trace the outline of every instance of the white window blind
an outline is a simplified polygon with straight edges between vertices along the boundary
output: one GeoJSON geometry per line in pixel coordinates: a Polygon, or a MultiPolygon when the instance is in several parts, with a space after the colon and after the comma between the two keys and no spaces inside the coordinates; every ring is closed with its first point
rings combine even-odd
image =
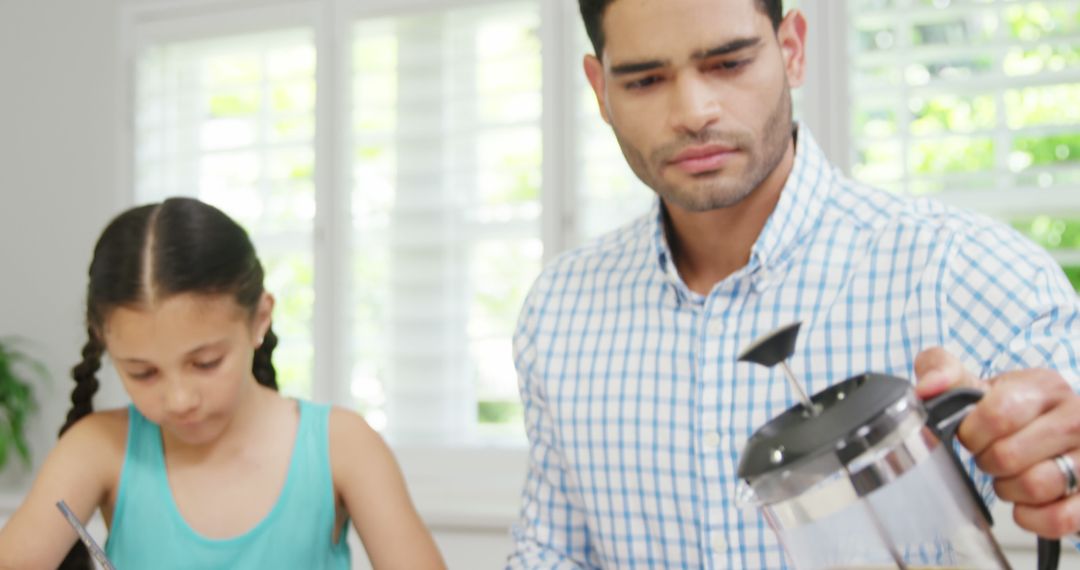
{"type": "Polygon", "coordinates": [[[933,194],[961,206],[985,212],[1009,222],[1055,252],[1075,284],[1080,285],[1080,108],[1074,103],[1080,100],[1080,3],[1070,0],[848,0],[850,22],[852,127],[851,161],[855,177],[869,183],[907,194],[933,194]]]}
{"type": "Polygon", "coordinates": [[[274,358],[283,392],[309,397],[314,350],[312,328],[313,301],[313,221],[316,207],[314,183],[315,77],[316,56],[311,29],[298,27],[204,35],[232,19],[248,28],[253,20],[245,15],[225,14],[219,18],[188,19],[141,26],[135,57],[133,144],[134,201],[144,203],[178,195],[195,196],[223,209],[250,232],[265,268],[267,288],[276,295],[274,330],[281,340],[274,358]]]}
{"type": "Polygon", "coordinates": [[[480,435],[507,434],[516,441],[523,437],[510,339],[523,295],[539,271],[541,259],[541,71],[538,3],[529,1],[462,7],[399,16],[359,19],[351,31],[350,154],[352,158],[352,212],[351,393],[372,424],[403,440],[468,442],[480,435]]]}

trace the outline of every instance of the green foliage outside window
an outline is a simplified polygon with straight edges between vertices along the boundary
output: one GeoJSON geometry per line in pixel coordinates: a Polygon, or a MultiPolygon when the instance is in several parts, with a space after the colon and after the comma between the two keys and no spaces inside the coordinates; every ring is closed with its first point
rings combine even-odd
{"type": "Polygon", "coordinates": [[[1080,219],[1064,219],[1047,216],[1040,216],[1035,218],[1015,221],[1013,225],[1045,248],[1050,249],[1080,249],[1080,219]]]}
{"type": "MultiPolygon", "coordinates": [[[[1017,220],[1013,222],[1013,227],[1020,231],[1048,250],[1080,250],[1080,219],[1065,219],[1046,216],[1041,216],[1031,219],[1017,220]]],[[[1064,269],[1067,276],[1075,288],[1080,292],[1080,265],[1066,265],[1064,269]]]]}
{"type": "Polygon", "coordinates": [[[1013,140],[1013,151],[1021,156],[1026,164],[1032,166],[1042,166],[1064,162],[1075,162],[1080,161],[1080,133],[1076,134],[1058,135],[1043,137],[1026,137],[1013,140]]]}
{"type": "Polygon", "coordinates": [[[968,97],[962,97],[954,95],[942,95],[925,102],[919,101],[913,105],[915,111],[911,126],[911,133],[915,135],[927,135],[947,132],[951,133],[966,132],[993,128],[996,121],[996,109],[993,96],[987,95],[968,97]]]}
{"type": "Polygon", "coordinates": [[[1005,19],[1012,37],[1026,41],[1033,41],[1056,36],[1065,36],[1077,32],[1080,28],[1080,6],[1065,3],[1055,4],[1037,2],[1032,4],[1011,6],[1005,10],[1005,19]]]}
{"type": "Polygon", "coordinates": [[[209,104],[211,117],[218,118],[244,116],[249,116],[258,112],[260,101],[258,92],[247,92],[249,93],[231,94],[219,94],[211,96],[209,104]]]}
{"type": "Polygon", "coordinates": [[[1080,67],[1080,46],[1041,44],[1033,47],[1018,46],[1011,48],[1004,61],[1003,67],[1007,75],[1014,76],[1030,75],[1047,71],[1056,71],[1071,67],[1080,67]]]}
{"type": "Polygon", "coordinates": [[[1080,123],[1080,109],[1074,103],[1080,96],[1080,84],[1070,84],[1032,87],[1007,90],[1004,94],[1007,116],[1008,126],[1012,128],[1080,123]]]}
{"type": "Polygon", "coordinates": [[[477,414],[479,423],[484,424],[512,424],[516,426],[523,424],[523,407],[519,401],[478,401],[477,414]]]}
{"type": "Polygon", "coordinates": [[[987,138],[968,139],[955,137],[951,138],[918,142],[911,147],[911,170],[919,174],[925,173],[944,174],[983,171],[994,167],[994,142],[987,138]]]}
{"type": "Polygon", "coordinates": [[[981,187],[970,175],[1014,173],[1014,186],[1068,185],[1072,179],[1069,173],[1080,160],[1080,132],[1067,126],[1080,124],[1080,85],[1064,74],[1080,68],[1080,46],[1075,39],[1080,31],[1080,4],[1068,2],[1016,2],[1008,6],[980,0],[971,11],[950,12],[951,3],[938,0],[852,0],[856,52],[872,57],[855,57],[855,84],[872,91],[885,86],[896,86],[896,94],[854,99],[852,130],[863,140],[856,151],[855,175],[864,181],[883,187],[897,186],[909,192],[934,192],[937,187],[955,188],[955,184],[927,184],[931,179],[961,175],[969,187],[981,187]],[[965,91],[971,80],[999,75],[1021,78],[1042,74],[1043,79],[1003,90],[965,91]],[[938,8],[939,13],[921,12],[906,24],[872,16],[876,11],[908,8],[938,8]],[[904,133],[910,137],[906,161],[898,158],[904,155],[885,145],[904,133]],[[993,49],[971,51],[964,47],[1000,45],[1002,33],[1007,39],[1008,51],[994,55],[993,49]],[[901,64],[876,56],[900,55],[906,36],[912,51],[901,64]],[[1000,131],[1007,128],[1012,136],[1002,138],[1000,131]],[[1062,74],[1060,80],[1048,74],[1062,74]]]}
{"type": "Polygon", "coordinates": [[[1080,266],[1068,266],[1064,267],[1065,273],[1075,289],[1080,293],[1080,266]]]}

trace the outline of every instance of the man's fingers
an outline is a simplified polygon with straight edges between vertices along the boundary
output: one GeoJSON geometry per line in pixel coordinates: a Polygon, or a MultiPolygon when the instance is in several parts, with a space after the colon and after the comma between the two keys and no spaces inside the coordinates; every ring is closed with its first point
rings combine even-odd
{"type": "MultiPolygon", "coordinates": [[[[1060,449],[1069,449],[1075,447],[1073,440],[1077,434],[1071,429],[1065,430],[1065,424],[1060,422],[1079,410],[1080,401],[1069,401],[1075,396],[1069,387],[1056,373],[1046,370],[1028,370],[1006,373],[996,378],[992,387],[959,427],[957,435],[961,443],[976,456],[981,468],[992,474],[1011,474],[1021,471],[1041,458],[1030,459],[1032,449],[1027,445],[1031,437],[1044,437],[1050,440],[1045,443],[1060,449]],[[1073,412],[1066,410],[1051,421],[1034,420],[1063,404],[1073,412]],[[1025,455],[1029,460],[1018,459],[1025,455]],[[978,457],[986,452],[986,457],[978,457]]],[[[1040,454],[1048,457],[1052,455],[1044,449],[1040,454]]]]}
{"type": "Polygon", "coordinates": [[[1058,539],[1076,533],[1080,528],[1080,495],[1074,495],[1066,499],[1057,501],[1041,506],[1015,505],[1013,513],[1014,519],[1019,526],[1047,539],[1058,539]]]}
{"type": "Polygon", "coordinates": [[[1016,380],[1023,393],[1010,392],[1011,382],[1001,382],[985,396],[986,408],[977,407],[967,419],[972,425],[961,425],[961,440],[975,455],[979,466],[985,473],[998,478],[1010,478],[1020,476],[1024,472],[1039,466],[1040,462],[1053,466],[1045,460],[1078,447],[1077,436],[1080,432],[1080,400],[1073,398],[1060,399],[1052,393],[1042,392],[1035,395],[1028,391],[1031,387],[1023,384],[1024,380],[1016,380]]]}
{"type": "MultiPolygon", "coordinates": [[[[1067,479],[1053,459],[1047,459],[1039,462],[1016,477],[994,479],[994,493],[1001,499],[1012,503],[1030,506],[1040,506],[1047,505],[1062,498],[1067,487],[1067,479]]],[[[1076,452],[1067,454],[1071,457],[1078,457],[1076,452]]]]}
{"type": "Polygon", "coordinates": [[[922,399],[930,399],[950,389],[966,387],[971,388],[983,388],[983,383],[973,374],[966,369],[961,361],[943,348],[939,347],[933,347],[920,352],[915,359],[914,368],[917,382],[915,388],[916,394],[922,399]]]}

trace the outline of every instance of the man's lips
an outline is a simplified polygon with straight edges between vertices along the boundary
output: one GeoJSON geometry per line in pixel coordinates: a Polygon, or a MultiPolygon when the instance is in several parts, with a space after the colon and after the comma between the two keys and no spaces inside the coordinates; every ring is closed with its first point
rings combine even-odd
{"type": "Polygon", "coordinates": [[[669,165],[676,167],[688,174],[692,175],[720,169],[738,151],[734,148],[720,145],[706,145],[690,147],[682,151],[669,161],[669,165]]]}

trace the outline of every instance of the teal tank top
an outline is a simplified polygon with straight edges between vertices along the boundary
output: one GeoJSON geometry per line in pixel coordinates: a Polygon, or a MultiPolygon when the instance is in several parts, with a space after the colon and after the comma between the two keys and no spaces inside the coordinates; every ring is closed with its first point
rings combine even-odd
{"type": "Polygon", "coordinates": [[[157,569],[346,569],[350,568],[350,552],[346,539],[348,520],[341,531],[339,542],[334,545],[335,497],[330,466],[328,426],[330,407],[299,400],[300,421],[285,483],[276,502],[267,515],[250,530],[236,537],[221,540],[204,537],[191,528],[180,515],[167,480],[160,429],[130,405],[128,437],[117,500],[105,549],[108,557],[118,570],[157,569]]]}

